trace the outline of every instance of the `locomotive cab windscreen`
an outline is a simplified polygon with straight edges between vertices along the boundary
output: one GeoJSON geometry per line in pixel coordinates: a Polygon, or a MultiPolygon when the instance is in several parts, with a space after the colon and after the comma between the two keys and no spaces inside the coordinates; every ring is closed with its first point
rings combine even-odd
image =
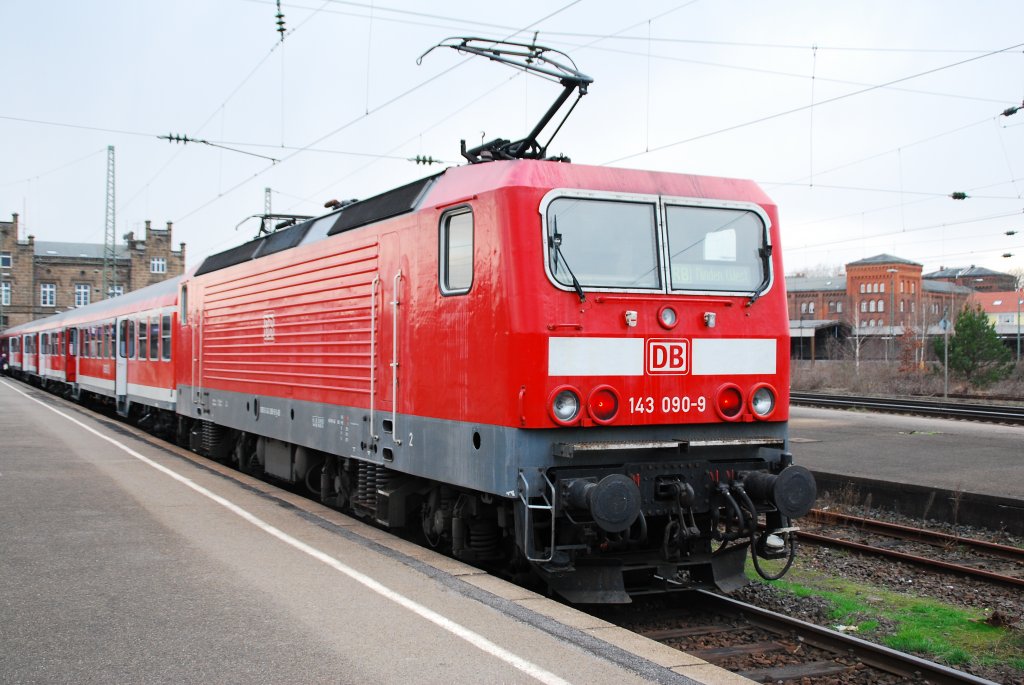
{"type": "Polygon", "coordinates": [[[770,247],[767,215],[757,206],[711,206],[657,198],[635,200],[588,197],[559,196],[549,200],[545,210],[545,222],[548,276],[559,288],[571,290],[575,288],[616,291],[700,293],[758,296],[771,285],[770,247]]]}

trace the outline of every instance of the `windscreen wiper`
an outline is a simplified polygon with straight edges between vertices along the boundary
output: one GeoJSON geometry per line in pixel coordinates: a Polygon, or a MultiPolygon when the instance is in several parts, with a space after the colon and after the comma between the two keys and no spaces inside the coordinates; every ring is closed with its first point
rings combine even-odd
{"type": "Polygon", "coordinates": [[[583,290],[578,280],[569,266],[561,249],[562,236],[557,229],[557,219],[553,217],[552,221],[553,233],[549,241],[550,247],[555,251],[556,259],[556,268],[557,266],[557,260],[560,259],[571,278],[573,287],[581,303],[586,302],[586,298],[583,290]]]}

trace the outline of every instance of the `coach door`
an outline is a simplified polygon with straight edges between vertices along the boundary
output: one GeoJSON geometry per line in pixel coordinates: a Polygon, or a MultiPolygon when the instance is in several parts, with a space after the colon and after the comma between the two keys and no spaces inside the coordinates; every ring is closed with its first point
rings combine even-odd
{"type": "Polygon", "coordinates": [[[127,375],[128,363],[126,350],[127,346],[127,327],[134,322],[124,318],[117,319],[116,330],[115,363],[115,392],[118,411],[122,413],[127,413],[127,375]]]}

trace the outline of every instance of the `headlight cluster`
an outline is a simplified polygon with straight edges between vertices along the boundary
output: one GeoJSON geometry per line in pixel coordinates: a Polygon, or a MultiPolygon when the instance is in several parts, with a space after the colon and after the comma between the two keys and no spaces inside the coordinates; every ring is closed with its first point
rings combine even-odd
{"type": "MultiPolygon", "coordinates": [[[[722,386],[716,391],[714,406],[720,417],[728,421],[738,420],[743,414],[744,401],[741,389],[734,382],[722,386]]],[[[746,405],[755,419],[766,420],[773,414],[777,405],[777,392],[768,384],[762,383],[754,386],[751,390],[746,405]]]]}
{"type": "MultiPolygon", "coordinates": [[[[559,425],[568,426],[577,424],[585,414],[596,424],[609,424],[617,417],[621,403],[619,393],[611,385],[601,385],[591,389],[585,404],[579,389],[570,385],[562,385],[555,388],[549,397],[548,408],[551,419],[559,425]]],[[[746,397],[740,386],[734,383],[726,383],[715,391],[713,398],[714,411],[725,421],[737,421],[748,415],[757,420],[767,420],[773,415],[778,403],[776,390],[768,383],[760,383],[752,387],[746,397]]]]}
{"type": "MultiPolygon", "coordinates": [[[[579,420],[582,414],[583,405],[580,391],[572,386],[564,385],[554,389],[550,397],[549,404],[549,412],[552,419],[560,425],[573,425],[579,420]]],[[[595,387],[589,394],[586,405],[587,414],[595,423],[606,424],[612,422],[617,415],[620,406],[619,395],[615,389],[607,385],[595,387]]]]}

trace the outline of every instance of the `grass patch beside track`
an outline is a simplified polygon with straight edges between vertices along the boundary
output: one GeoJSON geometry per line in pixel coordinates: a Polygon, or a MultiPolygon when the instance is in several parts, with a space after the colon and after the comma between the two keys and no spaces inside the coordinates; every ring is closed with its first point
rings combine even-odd
{"type": "Polygon", "coordinates": [[[816,597],[824,600],[828,608],[829,627],[836,630],[840,626],[862,638],[902,651],[960,668],[973,664],[989,667],[1007,667],[1024,673],[1024,634],[1020,631],[985,623],[989,615],[983,610],[953,606],[935,599],[897,592],[858,581],[826,575],[816,570],[803,568],[797,563],[783,580],[766,582],[755,575],[748,564],[748,578],[798,597],[816,597]]]}

